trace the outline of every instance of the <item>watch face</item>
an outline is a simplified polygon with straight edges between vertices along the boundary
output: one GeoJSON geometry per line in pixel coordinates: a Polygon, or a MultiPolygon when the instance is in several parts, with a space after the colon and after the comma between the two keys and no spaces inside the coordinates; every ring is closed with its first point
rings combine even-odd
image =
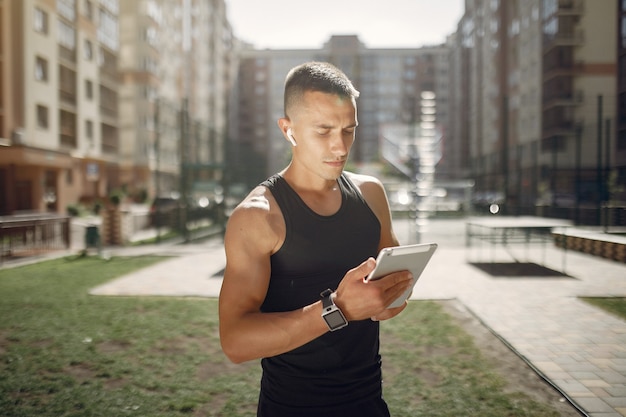
{"type": "Polygon", "coordinates": [[[347,323],[341,312],[338,310],[336,310],[323,316],[330,329],[336,329],[341,327],[347,324],[347,323]]]}

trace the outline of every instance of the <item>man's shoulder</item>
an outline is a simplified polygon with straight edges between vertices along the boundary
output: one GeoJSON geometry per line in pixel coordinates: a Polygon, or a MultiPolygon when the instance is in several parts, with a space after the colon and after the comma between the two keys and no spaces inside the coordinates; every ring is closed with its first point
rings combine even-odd
{"type": "Polygon", "coordinates": [[[230,246],[240,244],[253,242],[257,249],[267,248],[268,252],[278,246],[283,234],[284,226],[281,213],[270,190],[263,185],[259,185],[252,190],[234,209],[229,219],[226,231],[226,236],[230,246]]]}
{"type": "Polygon", "coordinates": [[[376,177],[371,175],[361,174],[353,173],[355,172],[344,171],[345,176],[356,186],[360,189],[364,187],[382,187],[382,182],[376,177]]]}
{"type": "Polygon", "coordinates": [[[361,194],[370,207],[381,207],[381,209],[388,205],[385,190],[383,184],[377,177],[371,175],[351,173],[352,172],[345,172],[346,177],[350,179],[356,188],[361,194]]]}
{"type": "Polygon", "coordinates": [[[235,208],[230,217],[229,223],[238,223],[246,225],[252,225],[259,227],[266,225],[274,227],[278,221],[278,219],[282,219],[282,213],[278,205],[274,196],[269,188],[263,185],[257,185],[235,208]]]}
{"type": "Polygon", "coordinates": [[[270,212],[274,199],[269,189],[261,184],[252,189],[248,194],[235,208],[233,214],[239,213],[244,214],[247,216],[252,215],[262,215],[270,212]]]}

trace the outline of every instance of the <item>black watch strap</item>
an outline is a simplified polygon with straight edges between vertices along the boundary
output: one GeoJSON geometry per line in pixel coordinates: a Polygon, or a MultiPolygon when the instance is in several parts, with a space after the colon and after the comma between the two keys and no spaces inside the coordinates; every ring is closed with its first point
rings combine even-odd
{"type": "Polygon", "coordinates": [[[322,300],[323,308],[325,309],[333,305],[333,302],[331,298],[333,291],[330,289],[325,289],[320,295],[322,300]]]}

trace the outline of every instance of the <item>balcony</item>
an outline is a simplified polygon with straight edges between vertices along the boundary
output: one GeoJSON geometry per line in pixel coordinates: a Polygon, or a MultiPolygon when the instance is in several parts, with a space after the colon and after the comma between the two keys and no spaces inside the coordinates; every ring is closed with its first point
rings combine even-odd
{"type": "Polygon", "coordinates": [[[579,105],[584,102],[584,98],[581,92],[575,93],[569,93],[557,94],[543,97],[543,110],[547,110],[556,107],[571,106],[575,106],[579,105]]]}
{"type": "Polygon", "coordinates": [[[65,61],[65,63],[69,63],[74,64],[76,63],[76,49],[72,50],[65,47],[59,45],[59,56],[60,60],[65,61]]]}
{"type": "Polygon", "coordinates": [[[584,0],[560,0],[557,13],[560,16],[581,16],[584,12],[584,0]]]}
{"type": "Polygon", "coordinates": [[[118,111],[117,107],[104,105],[100,105],[100,113],[102,117],[113,121],[117,119],[118,115],[118,111]]]}
{"type": "Polygon", "coordinates": [[[558,47],[569,46],[571,47],[584,45],[585,41],[585,33],[583,29],[579,28],[572,31],[563,31],[552,34],[544,34],[543,40],[544,48],[544,54],[550,51],[550,49],[558,47]]]}
{"type": "Polygon", "coordinates": [[[59,93],[59,98],[62,103],[71,106],[73,110],[75,105],[76,105],[77,101],[76,93],[71,91],[66,91],[60,88],[59,93]]]}
{"type": "MultiPolygon", "coordinates": [[[[565,144],[560,142],[561,141],[568,137],[573,137],[576,132],[576,123],[569,117],[562,117],[555,120],[544,120],[542,128],[542,135],[543,139],[550,139],[559,138],[558,146],[559,150],[565,144]]],[[[544,111],[544,118],[546,114],[544,111]]]]}
{"type": "Polygon", "coordinates": [[[116,155],[119,151],[119,143],[118,132],[116,127],[109,125],[103,124],[101,125],[102,147],[102,152],[109,155],[116,155]]]}
{"type": "Polygon", "coordinates": [[[581,73],[580,66],[566,65],[548,67],[544,64],[543,79],[544,84],[563,77],[573,77],[581,73]]]}
{"type": "Polygon", "coordinates": [[[77,139],[75,135],[66,134],[62,132],[59,136],[60,143],[60,147],[64,149],[67,149],[72,150],[77,148],[77,139]]]}

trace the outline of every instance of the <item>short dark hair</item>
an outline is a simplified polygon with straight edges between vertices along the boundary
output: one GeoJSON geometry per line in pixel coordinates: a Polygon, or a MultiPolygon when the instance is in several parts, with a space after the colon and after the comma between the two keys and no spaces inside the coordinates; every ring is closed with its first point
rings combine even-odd
{"type": "Polygon", "coordinates": [[[345,73],[332,64],[325,62],[307,62],[291,69],[286,77],[284,92],[284,108],[285,116],[287,117],[288,109],[298,101],[306,91],[315,91],[337,95],[344,98],[358,98],[360,94],[345,73]]]}

